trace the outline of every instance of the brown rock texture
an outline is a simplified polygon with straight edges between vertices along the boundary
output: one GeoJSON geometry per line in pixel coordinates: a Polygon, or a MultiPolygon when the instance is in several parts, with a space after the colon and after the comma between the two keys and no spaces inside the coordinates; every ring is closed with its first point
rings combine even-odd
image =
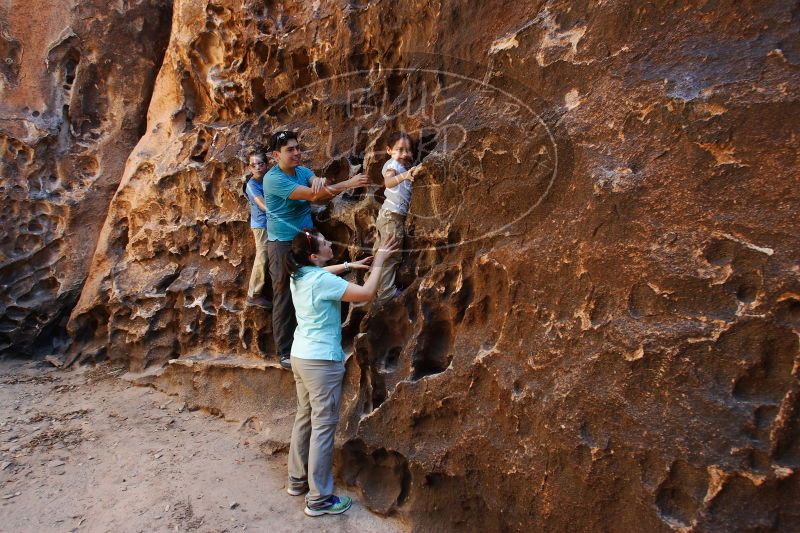
{"type": "Polygon", "coordinates": [[[131,149],[142,134],[152,86],[169,37],[170,5],[153,0],[135,2],[61,1],[46,2],[5,1],[0,8],[0,48],[3,58],[0,74],[0,192],[2,199],[0,250],[0,352],[29,352],[62,348],[66,322],[86,278],[98,236],[131,149]]]}
{"type": "MultiPolygon", "coordinates": [[[[169,46],[149,106],[147,130],[131,154],[102,229],[86,283],[70,318],[71,360],[88,362],[103,356],[126,361],[137,372],[177,359],[231,357],[274,360],[268,315],[242,305],[253,252],[242,186],[245,155],[278,127],[301,130],[308,167],[336,182],[361,160],[377,185],[317,208],[318,226],[339,244],[339,258],[361,256],[373,241],[385,136],[401,126],[419,138],[425,173],[416,181],[399,299],[379,309],[347,309],[344,340],[351,351],[337,462],[340,480],[360,487],[373,511],[400,514],[419,530],[533,531],[792,531],[800,518],[800,356],[800,246],[797,140],[800,136],[800,10],[790,2],[491,2],[243,2],[176,0],[169,46]]],[[[223,391],[237,375],[256,384],[266,375],[248,371],[202,370],[223,391]]],[[[194,381],[196,398],[218,394],[194,381]]],[[[285,389],[273,403],[285,408],[285,389]]],[[[193,381],[183,368],[175,380],[193,381]]]]}

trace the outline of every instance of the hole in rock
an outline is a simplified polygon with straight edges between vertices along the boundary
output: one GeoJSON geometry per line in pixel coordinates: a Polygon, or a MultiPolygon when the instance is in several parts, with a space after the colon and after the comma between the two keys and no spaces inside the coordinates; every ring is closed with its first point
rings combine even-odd
{"type": "Polygon", "coordinates": [[[78,297],[77,293],[63,295],[58,299],[62,307],[54,316],[43,316],[42,329],[38,334],[30,350],[35,353],[39,353],[46,350],[51,352],[58,349],[62,346],[68,345],[70,341],[66,327],[71,310],[78,297]]]}
{"type": "Polygon", "coordinates": [[[740,401],[763,402],[777,405],[783,397],[791,383],[794,360],[798,347],[798,337],[790,329],[774,329],[766,331],[754,329],[750,331],[752,337],[743,337],[742,354],[745,358],[744,362],[747,366],[746,370],[735,382],[733,393],[734,397],[740,401]]]}
{"type": "Polygon", "coordinates": [[[39,220],[34,219],[29,222],[27,226],[28,232],[40,234],[44,231],[44,227],[39,220]]]}
{"type": "Polygon", "coordinates": [[[269,46],[262,41],[257,41],[253,47],[253,50],[260,63],[265,63],[270,59],[271,53],[269,46]]]}
{"type": "MultiPolygon", "coordinates": [[[[364,391],[371,391],[371,372],[362,372],[360,377],[359,390],[364,391]]],[[[365,394],[363,401],[361,404],[361,413],[365,415],[371,413],[373,410],[372,398],[372,394],[365,394]]]]}
{"type": "Polygon", "coordinates": [[[413,164],[418,164],[422,161],[435,150],[438,144],[438,135],[437,130],[425,128],[420,132],[415,152],[416,154],[416,158],[413,164]]]}
{"type": "Polygon", "coordinates": [[[656,504],[660,512],[668,521],[678,524],[682,527],[687,527],[692,521],[698,510],[707,490],[707,476],[704,469],[695,467],[683,461],[679,460],[672,464],[668,476],[660,485],[656,495],[656,504]]]}
{"type": "Polygon", "coordinates": [[[216,33],[208,32],[201,32],[192,43],[190,49],[190,55],[193,65],[198,72],[205,76],[213,65],[221,65],[224,63],[225,45],[216,33]]]}
{"type": "Polygon", "coordinates": [[[757,287],[744,283],[738,289],[736,295],[738,300],[745,303],[752,303],[756,299],[758,291],[757,287]]]}
{"type": "Polygon", "coordinates": [[[350,169],[347,158],[343,157],[331,160],[324,168],[321,174],[332,183],[337,183],[346,179],[349,177],[349,169],[350,169]]]}
{"type": "Polygon", "coordinates": [[[303,87],[309,85],[312,81],[312,73],[310,67],[310,59],[307,50],[303,48],[301,48],[291,55],[291,66],[296,77],[296,82],[298,87],[303,87]]]}
{"type": "Polygon", "coordinates": [[[77,51],[71,49],[63,63],[62,72],[64,87],[68,91],[74,83],[76,75],[77,67],[78,66],[80,57],[77,51]]]}
{"type": "Polygon", "coordinates": [[[242,336],[242,340],[246,347],[249,348],[252,346],[253,334],[253,328],[245,327],[242,336]]]}
{"type": "Polygon", "coordinates": [[[800,330],[800,300],[793,298],[789,298],[780,302],[779,302],[776,308],[776,317],[779,321],[781,323],[788,327],[800,330]]]}
{"type": "Polygon", "coordinates": [[[358,486],[361,490],[366,504],[372,511],[382,514],[387,514],[403,504],[407,500],[411,483],[411,476],[407,459],[399,453],[381,448],[366,454],[363,443],[359,441],[350,441],[343,446],[338,464],[339,475],[347,484],[358,486]]]}
{"type": "Polygon", "coordinates": [[[445,476],[439,473],[433,472],[434,473],[429,473],[425,475],[425,485],[432,488],[437,486],[441,484],[446,478],[445,476]]]}
{"type": "Polygon", "coordinates": [[[384,371],[391,372],[397,369],[400,361],[400,357],[402,350],[402,348],[398,346],[389,349],[384,360],[383,367],[384,371]]]}
{"type": "Polygon", "coordinates": [[[757,408],[754,413],[755,424],[758,431],[762,433],[761,437],[767,440],[769,436],[768,432],[771,425],[778,413],[778,408],[775,406],[765,405],[757,408]]]}
{"type": "Polygon", "coordinates": [[[726,240],[715,240],[707,246],[704,252],[704,256],[709,263],[718,266],[726,265],[732,262],[735,254],[735,245],[733,242],[726,240]]]}
{"type": "Polygon", "coordinates": [[[129,226],[127,218],[122,218],[114,229],[116,235],[111,239],[112,247],[118,253],[125,249],[129,241],[129,226]]]}
{"type": "Polygon", "coordinates": [[[252,112],[259,113],[265,110],[269,104],[266,94],[265,84],[263,78],[258,77],[251,80],[252,108],[252,112]]]}
{"type": "Polygon", "coordinates": [[[179,276],[181,271],[179,270],[174,273],[164,276],[155,286],[156,292],[162,292],[166,290],[179,276]]]}
{"type": "Polygon", "coordinates": [[[321,79],[326,78],[330,76],[332,72],[328,65],[320,61],[316,61],[318,62],[313,63],[314,72],[316,73],[317,77],[321,79]]]}
{"type": "Polygon", "coordinates": [[[462,282],[461,290],[456,295],[454,303],[456,310],[456,314],[454,318],[456,324],[460,324],[463,320],[467,309],[473,300],[474,296],[474,290],[471,278],[465,277],[462,282]]]}
{"type": "Polygon", "coordinates": [[[272,339],[271,335],[264,333],[260,334],[256,334],[256,338],[258,349],[261,353],[269,353],[270,349],[272,345],[272,339]]]}
{"type": "Polygon", "coordinates": [[[749,304],[755,301],[762,286],[762,281],[761,277],[757,271],[751,271],[734,277],[728,282],[735,287],[736,297],[740,302],[749,304]]]}
{"type": "Polygon", "coordinates": [[[372,386],[372,401],[371,410],[377,409],[387,398],[388,394],[384,377],[379,373],[373,372],[371,380],[372,386]]]}
{"type": "Polygon", "coordinates": [[[80,104],[72,127],[77,125],[81,135],[94,139],[99,138],[100,134],[99,129],[103,124],[107,110],[107,98],[105,94],[105,74],[98,65],[91,63],[84,68],[79,87],[80,104]]]}
{"type": "Polygon", "coordinates": [[[33,286],[30,291],[18,298],[17,303],[22,306],[27,307],[31,307],[31,304],[38,304],[53,297],[60,285],[56,279],[51,276],[40,281],[33,286]]]}
{"type": "Polygon", "coordinates": [[[412,357],[412,380],[417,380],[427,376],[439,373],[447,369],[452,358],[451,351],[454,335],[452,321],[446,317],[439,317],[433,316],[423,324],[423,328],[419,335],[417,347],[412,357]]]}
{"type": "Polygon", "coordinates": [[[191,154],[190,159],[196,162],[200,162],[201,163],[205,161],[208,153],[208,139],[206,135],[201,133],[198,138],[194,147],[191,154]]]}

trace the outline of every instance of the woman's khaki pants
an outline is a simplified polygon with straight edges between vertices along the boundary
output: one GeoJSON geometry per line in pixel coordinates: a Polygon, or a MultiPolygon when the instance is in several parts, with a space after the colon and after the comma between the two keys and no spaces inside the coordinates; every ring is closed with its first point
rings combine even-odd
{"type": "Polygon", "coordinates": [[[297,398],[297,410],[291,437],[288,464],[289,488],[301,490],[308,484],[309,491],[305,497],[308,508],[322,507],[326,499],[333,494],[334,483],[332,469],[334,438],[339,417],[342,387],[345,370],[344,362],[307,359],[298,358],[293,356],[290,361],[296,384],[297,398]]]}

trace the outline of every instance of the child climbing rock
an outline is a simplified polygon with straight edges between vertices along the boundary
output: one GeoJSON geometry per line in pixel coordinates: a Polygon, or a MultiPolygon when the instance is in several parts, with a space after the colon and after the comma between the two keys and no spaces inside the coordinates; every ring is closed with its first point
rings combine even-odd
{"type": "MultiPolygon", "coordinates": [[[[384,165],[382,171],[385,188],[385,200],[376,219],[376,227],[378,234],[373,252],[375,254],[379,243],[393,236],[401,246],[405,235],[405,222],[412,196],[412,184],[419,167],[411,167],[413,156],[412,140],[406,133],[399,131],[391,134],[388,139],[386,151],[390,158],[384,165]]],[[[375,302],[383,303],[395,296],[398,291],[395,286],[396,271],[401,259],[401,251],[397,250],[387,257],[381,268],[370,274],[379,276],[378,286],[375,302]]]]}

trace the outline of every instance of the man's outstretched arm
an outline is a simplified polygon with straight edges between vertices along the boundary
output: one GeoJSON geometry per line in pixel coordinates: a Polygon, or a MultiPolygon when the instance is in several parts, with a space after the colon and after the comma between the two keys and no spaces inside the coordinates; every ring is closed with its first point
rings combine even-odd
{"type": "Polygon", "coordinates": [[[365,174],[358,174],[347,180],[331,185],[327,185],[316,192],[310,187],[299,185],[292,191],[288,198],[294,200],[305,200],[313,202],[317,202],[327,200],[347,190],[365,186],[369,184],[369,177],[365,174]]]}

